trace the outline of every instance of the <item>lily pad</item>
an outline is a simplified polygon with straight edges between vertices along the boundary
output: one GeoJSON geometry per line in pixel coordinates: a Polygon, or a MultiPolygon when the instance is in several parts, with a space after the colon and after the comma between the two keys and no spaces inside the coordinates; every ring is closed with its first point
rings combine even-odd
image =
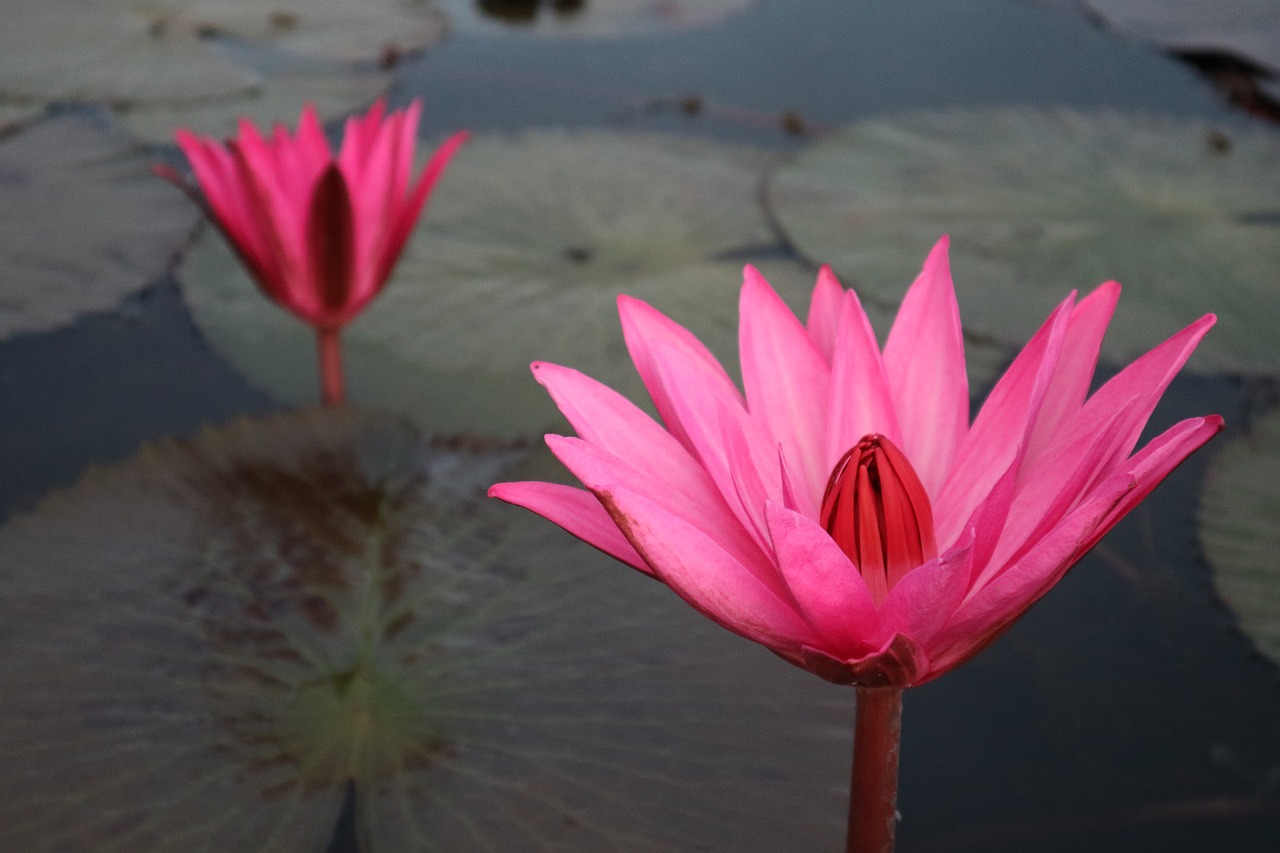
{"type": "Polygon", "coordinates": [[[1111,278],[1127,287],[1103,354],[1118,361],[1133,357],[1207,311],[1218,313],[1221,322],[1192,358],[1193,369],[1266,374],[1280,369],[1280,339],[1273,332],[1280,310],[1280,160],[1280,143],[1270,131],[1105,112],[984,108],[913,114],[859,123],[806,150],[774,173],[767,198],[782,228],[804,255],[829,261],[848,283],[894,299],[940,233],[952,234],[952,267],[967,329],[1001,342],[1023,340],[1071,289],[1088,290],[1111,278]]]}
{"type": "MultiPolygon", "coordinates": [[[[794,262],[767,263],[774,240],[754,198],[766,154],[755,150],[679,139],[611,133],[538,131],[518,137],[474,138],[451,162],[394,276],[378,299],[343,332],[349,394],[356,400],[392,408],[434,428],[512,435],[540,433],[557,415],[529,373],[529,363],[541,359],[572,365],[640,399],[643,392],[626,352],[616,312],[617,293],[644,298],[689,326],[726,360],[736,360],[737,296],[744,262],[764,259],[766,275],[799,306],[805,305],[814,274],[794,262]]],[[[285,400],[310,401],[317,399],[313,332],[261,297],[217,234],[201,239],[179,273],[193,315],[209,341],[252,380],[285,400]]]]}
{"type": "Polygon", "coordinates": [[[1211,51],[1227,53],[1280,73],[1280,3],[1276,0],[1216,0],[1209,6],[1202,0],[1089,0],[1090,10],[1113,28],[1145,41],[1151,41],[1167,49],[1182,51],[1211,51]]]}
{"type": "Polygon", "coordinates": [[[0,846],[7,850],[304,851],[322,850],[350,788],[362,850],[725,850],[834,849],[840,837],[852,694],[810,678],[689,612],[660,585],[609,560],[542,522],[482,497],[486,485],[506,473],[514,452],[463,440],[427,440],[399,421],[364,411],[307,411],[210,429],[193,440],[154,445],[127,462],[98,470],[0,530],[0,762],[5,768],[5,796],[0,799],[0,846]]]}
{"type": "Polygon", "coordinates": [[[198,220],[189,203],[149,172],[149,161],[127,143],[87,118],[65,115],[30,122],[0,140],[0,194],[5,200],[0,212],[0,280],[4,283],[0,305],[0,339],[19,333],[47,331],[88,313],[113,309],[123,298],[138,291],[163,272],[198,220]]]}
{"type": "Polygon", "coordinates": [[[1225,446],[1210,465],[1200,504],[1200,538],[1206,559],[1212,567],[1215,589],[1238,617],[1240,628],[1253,640],[1260,652],[1273,662],[1280,664],[1280,535],[1280,412],[1273,412],[1257,421],[1248,435],[1238,437],[1225,446]]]}
{"type": "Polygon", "coordinates": [[[343,0],[294,0],[266,6],[253,0],[174,0],[161,4],[141,4],[133,0],[64,0],[55,4],[39,0],[13,0],[5,5],[5,24],[0,33],[0,95],[46,100],[83,100],[113,104],[166,103],[182,100],[223,98],[247,93],[262,84],[262,77],[228,48],[244,42],[265,50],[316,58],[377,60],[389,49],[398,52],[418,50],[439,40],[444,32],[444,17],[430,6],[410,0],[369,0],[356,4],[343,0]]]}
{"type": "Polygon", "coordinates": [[[434,0],[435,4],[449,14],[455,28],[462,32],[504,33],[526,33],[555,37],[604,37],[649,34],[713,24],[750,7],[754,0],[434,0]]]}

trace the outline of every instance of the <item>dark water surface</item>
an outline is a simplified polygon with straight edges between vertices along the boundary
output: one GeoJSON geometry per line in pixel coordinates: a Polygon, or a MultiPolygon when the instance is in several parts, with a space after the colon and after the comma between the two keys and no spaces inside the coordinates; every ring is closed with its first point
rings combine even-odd
{"type": "MultiPolygon", "coordinates": [[[[1003,639],[962,669],[907,694],[904,715],[900,848],[905,853],[968,851],[1230,851],[1270,853],[1280,845],[1280,679],[1233,629],[1233,617],[1215,598],[1194,535],[1195,499],[1211,447],[1175,473],[1003,639]]],[[[745,141],[789,150],[842,123],[906,109],[993,104],[1098,106],[1236,121],[1217,95],[1188,68],[1065,16],[1013,2],[858,2],[773,0],[714,26],[674,34],[568,41],[514,31],[500,36],[461,28],[447,44],[402,68],[393,100],[426,99],[424,137],[465,126],[477,131],[545,126],[630,127],[745,141]]],[[[44,492],[74,482],[86,465],[128,458],[146,440],[193,434],[201,425],[281,408],[234,373],[201,341],[171,280],[164,279],[116,313],[83,319],[69,329],[0,342],[0,512],[29,509],[44,492]]],[[[1175,382],[1152,424],[1157,428],[1189,416],[1217,411],[1237,430],[1256,386],[1225,378],[1184,377],[1175,382]]],[[[340,823],[333,851],[352,850],[350,815],[340,823]]]]}

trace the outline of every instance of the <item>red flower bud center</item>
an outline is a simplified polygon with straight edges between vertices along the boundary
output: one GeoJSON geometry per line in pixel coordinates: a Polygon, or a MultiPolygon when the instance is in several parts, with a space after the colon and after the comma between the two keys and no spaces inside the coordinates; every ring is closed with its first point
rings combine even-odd
{"type": "Polygon", "coordinates": [[[828,480],[821,507],[821,523],[862,575],[877,605],[884,601],[890,591],[907,573],[937,556],[931,504],[922,483],[907,458],[885,436],[870,434],[865,436],[839,460],[828,480]]]}

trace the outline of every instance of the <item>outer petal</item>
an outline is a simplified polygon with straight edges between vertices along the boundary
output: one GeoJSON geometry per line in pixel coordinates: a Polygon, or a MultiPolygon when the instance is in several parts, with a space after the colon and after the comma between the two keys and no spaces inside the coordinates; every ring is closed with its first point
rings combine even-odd
{"type": "Polygon", "coordinates": [[[955,453],[968,428],[968,386],[960,321],[947,256],[948,240],[945,236],[935,246],[904,299],[884,349],[885,370],[896,405],[903,439],[902,450],[912,462],[931,497],[939,495],[955,453]]]}
{"type": "Polygon", "coordinates": [[[432,155],[417,182],[409,192],[407,200],[388,214],[392,219],[377,267],[375,278],[380,287],[390,276],[416,221],[420,215],[432,190],[456,152],[469,138],[469,132],[461,131],[448,138],[432,155]]]}
{"type": "Polygon", "coordinates": [[[1017,563],[989,584],[975,587],[966,601],[961,604],[948,624],[941,629],[930,645],[930,659],[935,675],[959,665],[992,641],[1057,582],[1088,546],[1096,529],[1135,484],[1131,478],[1116,477],[1061,522],[1017,563]]]}
{"type": "Polygon", "coordinates": [[[643,460],[634,461],[621,459],[579,439],[548,435],[545,441],[559,460],[588,488],[597,494],[618,487],[625,487],[664,508],[668,512],[703,530],[737,561],[759,572],[762,582],[781,594],[784,587],[773,568],[771,559],[766,557],[740,521],[717,495],[701,493],[683,493],[672,489],[663,481],[656,479],[643,465],[643,460]]]}
{"type": "Polygon", "coordinates": [[[1028,445],[1026,464],[1033,464],[1066,421],[1075,414],[1086,399],[1095,369],[1102,340],[1120,295],[1120,286],[1113,281],[1100,286],[1078,303],[1072,312],[1058,365],[1028,445]]]}
{"type": "Polygon", "coordinates": [[[714,485],[695,458],[674,438],[647,414],[617,392],[577,371],[545,362],[535,362],[532,367],[535,378],[548,390],[557,406],[581,438],[622,459],[642,460],[646,470],[672,490],[684,494],[714,494],[714,485]]]}
{"type": "Polygon", "coordinates": [[[797,654],[802,645],[821,646],[821,640],[791,604],[759,581],[755,573],[737,561],[701,530],[669,513],[653,502],[623,487],[596,493],[623,532],[659,578],[700,612],[732,631],[776,650],[797,654]]]}
{"type": "Polygon", "coordinates": [[[813,502],[819,502],[830,470],[825,458],[825,435],[830,368],[797,318],[756,270],[746,266],[740,302],[740,353],[743,381],[749,411],[753,419],[764,424],[775,444],[781,444],[791,471],[803,482],[813,502]]]}
{"type": "Polygon", "coordinates": [[[1109,419],[1109,414],[1123,406],[1136,406],[1138,415],[1129,433],[1119,445],[1111,464],[1119,464],[1135,446],[1146,423],[1164,391],[1216,319],[1213,315],[1205,315],[1132,363],[1097,390],[1051,440],[1046,442],[1045,454],[1056,446],[1074,443],[1081,433],[1096,433],[1101,423],[1109,419]]]}
{"type": "Polygon", "coordinates": [[[1020,466],[1032,430],[1057,365],[1074,299],[1073,295],[1058,306],[996,384],[958,450],[952,470],[933,506],[939,542],[952,542],[959,534],[960,527],[1011,464],[1020,466]]]}
{"type": "Polygon", "coordinates": [[[831,471],[842,456],[868,433],[881,433],[898,447],[902,442],[898,419],[875,334],[856,294],[848,290],[843,295],[838,334],[833,348],[825,462],[826,471],[831,471]]]}
{"type": "Polygon", "coordinates": [[[1219,415],[1184,420],[1151,441],[1145,448],[1129,460],[1125,469],[1136,482],[1136,487],[1126,493],[1101,523],[1085,545],[1086,549],[1091,547],[1144,498],[1169,474],[1193,452],[1222,430],[1224,421],[1219,415]]]}
{"type": "Polygon", "coordinates": [[[909,637],[918,645],[926,648],[932,639],[952,616],[965,597],[972,568],[974,535],[971,529],[952,550],[908,573],[893,588],[880,607],[881,639],[900,634],[909,637]]]}
{"type": "Polygon", "coordinates": [[[528,509],[554,523],[588,544],[640,571],[652,575],[652,571],[617,527],[612,518],[592,493],[584,490],[558,484],[525,481],[494,484],[488,491],[489,496],[528,509]]]}
{"type": "Polygon", "coordinates": [[[806,326],[810,338],[828,363],[832,360],[842,308],[844,289],[828,265],[823,265],[818,272],[816,283],[812,294],[806,326]]]}
{"type": "Polygon", "coordinates": [[[809,519],[769,500],[765,505],[768,528],[774,545],[779,570],[794,598],[801,615],[826,642],[822,648],[834,657],[842,659],[864,655],[874,650],[875,639],[879,634],[880,619],[870,592],[857,569],[825,530],[809,519]]]}

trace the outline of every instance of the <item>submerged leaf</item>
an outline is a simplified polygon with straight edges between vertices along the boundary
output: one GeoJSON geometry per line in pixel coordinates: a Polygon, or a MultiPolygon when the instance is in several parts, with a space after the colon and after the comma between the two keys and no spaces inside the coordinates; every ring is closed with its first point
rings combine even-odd
{"type": "Polygon", "coordinates": [[[810,148],[774,174],[767,197],[780,223],[801,253],[830,262],[847,282],[885,298],[897,298],[904,281],[915,274],[914,262],[941,233],[952,234],[951,260],[959,299],[971,331],[1005,342],[1027,336],[1050,307],[1074,288],[1084,292],[1111,278],[1125,285],[1125,297],[1103,353],[1116,361],[1126,361],[1207,311],[1216,312],[1222,320],[1190,361],[1194,368],[1250,373],[1280,370],[1280,340],[1274,333],[1274,317],[1280,313],[1280,204],[1280,142],[1267,132],[1241,128],[1221,130],[1199,122],[1060,110],[971,109],[917,114],[860,123],[810,148]]]}
{"type": "Polygon", "coordinates": [[[109,310],[160,275],[196,223],[197,214],[186,200],[150,173],[147,160],[125,142],[84,118],[61,116],[31,122],[0,141],[0,265],[3,297],[0,301],[0,338],[20,333],[45,331],[67,323],[88,312],[109,310]]]}
{"type": "Polygon", "coordinates": [[[1280,411],[1257,420],[1249,434],[1233,440],[1211,461],[1200,505],[1200,537],[1206,558],[1213,569],[1214,584],[1220,596],[1236,614],[1241,628],[1273,663],[1280,662],[1280,534],[1280,411]]]}
{"type": "Polygon", "coordinates": [[[829,848],[839,837],[850,696],[799,674],[700,620],[661,588],[530,518],[480,496],[512,460],[512,451],[424,439],[399,422],[356,410],[302,412],[208,430],[194,440],[156,445],[126,463],[90,472],[79,484],[0,529],[0,762],[6,768],[0,805],[0,846],[7,850],[310,851],[324,848],[348,785],[353,782],[358,829],[366,853],[406,850],[761,850],[829,848]]]}

